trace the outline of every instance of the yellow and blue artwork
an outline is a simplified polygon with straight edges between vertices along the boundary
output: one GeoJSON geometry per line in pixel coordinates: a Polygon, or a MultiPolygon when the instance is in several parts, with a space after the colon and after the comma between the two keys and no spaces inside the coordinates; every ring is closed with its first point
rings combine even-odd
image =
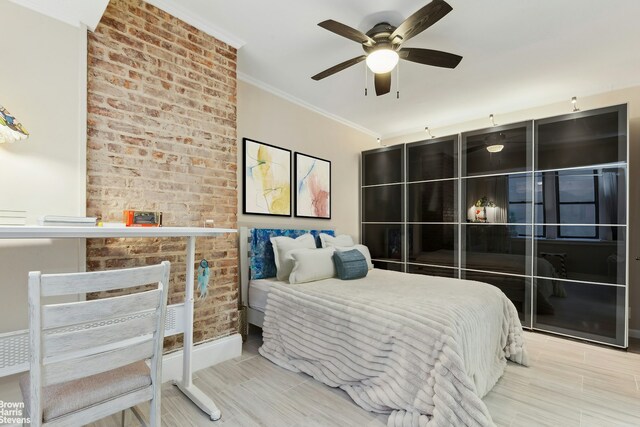
{"type": "Polygon", "coordinates": [[[291,216],[291,151],[289,150],[245,138],[243,138],[243,157],[244,177],[243,214],[273,215],[280,216],[291,216]]]}

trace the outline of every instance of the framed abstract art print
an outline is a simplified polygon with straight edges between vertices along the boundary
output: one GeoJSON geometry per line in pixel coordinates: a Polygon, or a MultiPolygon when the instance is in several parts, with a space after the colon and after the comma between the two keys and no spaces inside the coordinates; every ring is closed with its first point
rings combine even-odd
{"type": "Polygon", "coordinates": [[[244,172],[243,187],[243,214],[285,216],[291,216],[291,152],[292,151],[243,137],[243,168],[244,172]]]}
{"type": "Polygon", "coordinates": [[[295,155],[295,217],[301,217],[310,218],[331,219],[331,162],[327,160],[322,159],[296,152],[295,155]]]}

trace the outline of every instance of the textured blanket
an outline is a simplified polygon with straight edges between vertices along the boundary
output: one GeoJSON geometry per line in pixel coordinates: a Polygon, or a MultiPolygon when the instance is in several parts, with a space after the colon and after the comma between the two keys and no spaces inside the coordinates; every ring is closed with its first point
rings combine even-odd
{"type": "Polygon", "coordinates": [[[262,355],[282,367],[297,372],[301,371],[330,386],[344,389],[358,405],[369,411],[389,414],[388,426],[492,426],[493,422],[482,397],[493,387],[504,371],[507,359],[526,365],[527,359],[520,322],[515,307],[498,288],[479,282],[400,273],[374,269],[363,279],[348,281],[332,279],[297,285],[274,284],[269,293],[263,328],[264,345],[259,350],[262,355]]]}

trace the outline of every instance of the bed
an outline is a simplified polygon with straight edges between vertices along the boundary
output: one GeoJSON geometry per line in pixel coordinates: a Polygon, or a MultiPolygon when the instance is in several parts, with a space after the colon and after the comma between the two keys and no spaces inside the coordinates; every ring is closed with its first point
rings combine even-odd
{"type": "Polygon", "coordinates": [[[370,411],[389,414],[388,426],[492,426],[493,422],[482,398],[495,384],[502,374],[508,360],[525,365],[528,361],[522,334],[522,329],[515,307],[498,288],[487,284],[465,280],[426,276],[374,269],[364,278],[346,282],[335,278],[294,285],[285,282],[269,281],[266,307],[261,319],[264,343],[259,351],[261,355],[283,368],[308,374],[327,385],[344,389],[358,405],[370,411]]]}

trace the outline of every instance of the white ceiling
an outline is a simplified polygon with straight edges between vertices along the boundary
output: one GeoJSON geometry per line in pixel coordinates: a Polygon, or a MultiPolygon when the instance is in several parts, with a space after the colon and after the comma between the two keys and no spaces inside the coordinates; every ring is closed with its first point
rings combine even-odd
{"type": "Polygon", "coordinates": [[[74,26],[86,25],[92,32],[99,22],[110,0],[10,0],[15,3],[74,26]]]}
{"type": "MultiPolygon", "coordinates": [[[[222,1],[200,0],[146,0],[240,49],[238,67],[240,77],[346,121],[373,134],[387,137],[420,130],[427,125],[433,128],[540,105],[640,84],[640,0],[447,0],[454,10],[434,26],[407,42],[405,47],[419,47],[448,51],[465,57],[455,71],[400,61],[400,99],[395,98],[395,80],[390,94],[376,98],[369,83],[369,97],[364,97],[365,67],[362,63],[318,82],[311,80],[311,76],[335,64],[362,54],[362,49],[358,44],[317,27],[317,23],[327,19],[333,19],[366,32],[374,24],[384,20],[396,25],[425,4],[427,0],[248,0],[222,1]]],[[[94,9],[99,12],[104,0],[13,0],[21,4],[76,5],[78,11],[92,3],[94,9]]]]}

